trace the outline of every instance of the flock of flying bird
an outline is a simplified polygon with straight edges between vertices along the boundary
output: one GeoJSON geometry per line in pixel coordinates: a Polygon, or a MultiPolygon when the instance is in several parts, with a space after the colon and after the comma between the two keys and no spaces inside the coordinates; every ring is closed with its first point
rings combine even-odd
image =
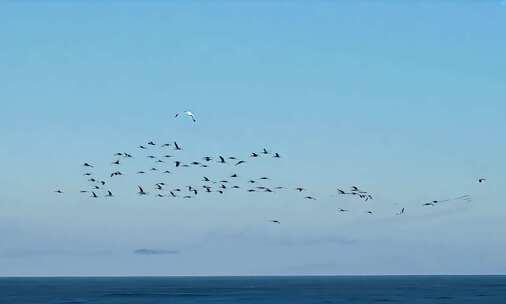
{"type": "MultiPolygon", "coordinates": [[[[246,186],[238,186],[239,176],[236,172],[225,178],[215,180],[203,175],[200,186],[190,185],[182,187],[169,188],[165,181],[158,182],[153,185],[154,195],[159,198],[167,197],[174,198],[192,199],[201,193],[216,193],[223,194],[231,189],[237,191],[244,188],[248,193],[259,192],[271,193],[291,189],[281,186],[269,186],[265,184],[271,179],[265,176],[254,179],[247,179],[246,186]]],[[[182,167],[193,167],[208,168],[214,163],[230,165],[234,168],[242,166],[254,159],[269,157],[273,159],[281,158],[280,154],[264,148],[261,152],[251,152],[248,160],[235,157],[218,155],[217,157],[205,156],[199,161],[185,162],[178,160],[172,161],[172,169],[166,166],[169,159],[175,157],[164,152],[159,155],[151,155],[156,153],[140,156],[152,161],[153,166],[147,170],[140,170],[135,173],[139,176],[149,172],[165,174],[172,174],[174,169],[182,167]],[[158,165],[165,165],[162,170],[158,165]]],[[[89,162],[84,162],[82,166],[86,169],[84,176],[88,178],[86,188],[79,192],[84,194],[89,193],[90,198],[109,197],[114,197],[112,190],[108,188],[110,182],[99,178],[93,172],[96,166],[89,162]]],[[[348,191],[337,187],[337,196],[349,196],[367,202],[374,199],[373,194],[356,186],[351,186],[348,191]]],[[[111,166],[116,167],[107,174],[110,179],[126,174],[120,169],[123,162],[134,157],[131,153],[119,152],[114,154],[115,159],[111,162],[111,166]]],[[[152,152],[157,145],[163,151],[168,151],[162,149],[172,149],[176,151],[184,150],[176,141],[159,145],[152,140],[144,144],[138,146],[139,151],[152,152]]],[[[421,206],[435,206],[441,203],[453,201],[471,201],[471,195],[462,195],[452,198],[425,202],[421,206]]],[[[139,196],[147,196],[153,193],[146,191],[144,185],[137,185],[137,192],[139,196]]],[[[175,118],[186,116],[196,122],[195,116],[192,112],[188,111],[183,113],[176,113],[175,118]]],[[[291,190],[299,193],[307,193],[306,189],[299,186],[291,190]]],[[[307,200],[318,200],[315,196],[305,194],[301,196],[307,200]]],[[[350,212],[348,209],[339,208],[336,212],[341,213],[350,212]]],[[[403,208],[395,215],[403,215],[407,209],[403,208]]],[[[479,178],[478,183],[486,183],[486,178],[479,178]]],[[[63,194],[63,190],[57,188],[56,193],[63,194]]],[[[372,211],[367,209],[366,214],[373,215],[372,211]]],[[[279,220],[273,220],[269,222],[280,224],[279,220]]]]}

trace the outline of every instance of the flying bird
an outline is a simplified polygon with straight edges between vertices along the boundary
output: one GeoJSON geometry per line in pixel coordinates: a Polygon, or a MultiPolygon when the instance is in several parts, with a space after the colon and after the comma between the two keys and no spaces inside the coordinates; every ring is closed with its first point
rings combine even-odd
{"type": "Polygon", "coordinates": [[[59,189],[53,192],[55,192],[61,194],[63,193],[63,191],[59,189]]]}
{"type": "Polygon", "coordinates": [[[397,214],[397,215],[401,215],[404,214],[405,210],[405,208],[402,208],[400,212],[398,213],[397,214]]]}
{"type": "Polygon", "coordinates": [[[478,178],[478,183],[482,183],[486,182],[486,179],[484,178],[480,178],[479,180],[478,178]]]}
{"type": "Polygon", "coordinates": [[[88,163],[84,163],[83,166],[85,167],[89,167],[93,168],[94,166],[88,163]]]}
{"type": "Polygon", "coordinates": [[[281,157],[279,153],[276,153],[272,156],[275,158],[280,158],[281,157]]]}
{"type": "Polygon", "coordinates": [[[91,197],[95,198],[99,198],[98,197],[95,192],[92,191],[92,193],[91,197]]]}
{"type": "Polygon", "coordinates": [[[141,186],[137,186],[139,190],[138,193],[140,195],[147,195],[147,194],[143,189],[141,186]]]}
{"type": "Polygon", "coordinates": [[[182,148],[177,144],[178,143],[174,141],[174,149],[177,150],[182,150],[182,148]]]}
{"type": "Polygon", "coordinates": [[[107,193],[106,197],[113,197],[113,196],[112,192],[108,190],[107,193]]]}
{"type": "Polygon", "coordinates": [[[236,166],[246,163],[246,161],[241,160],[239,161],[234,165],[236,166]]]}
{"type": "Polygon", "coordinates": [[[271,220],[270,222],[277,224],[279,224],[281,223],[277,220],[271,220]]]}
{"type": "MultiPolygon", "coordinates": [[[[191,112],[189,111],[185,111],[187,112],[181,113],[191,118],[193,122],[197,122],[196,121],[195,115],[191,112]]],[[[176,113],[175,116],[176,119],[178,117],[182,114],[180,113],[176,113]]]]}

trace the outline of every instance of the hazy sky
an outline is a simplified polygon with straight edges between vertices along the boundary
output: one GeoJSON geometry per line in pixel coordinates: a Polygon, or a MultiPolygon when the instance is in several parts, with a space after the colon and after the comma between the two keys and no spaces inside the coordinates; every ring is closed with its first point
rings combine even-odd
{"type": "Polygon", "coordinates": [[[44,3],[28,2],[0,4],[0,187],[0,275],[198,275],[285,274],[506,274],[505,212],[506,162],[506,5],[499,1],[463,2],[459,4],[383,2],[311,2],[184,2],[137,4],[121,1],[76,3],[62,2],[44,3]],[[221,154],[245,157],[265,146],[284,155],[282,159],[263,158],[239,169],[215,165],[208,169],[189,168],[167,176],[138,176],[132,173],[152,165],[136,147],[150,140],[161,142],[177,141],[185,148],[179,155],[183,161],[221,154]],[[243,192],[203,195],[193,200],[155,199],[152,183],[162,180],[173,186],[199,182],[204,174],[218,179],[236,172],[244,179],[269,175],[272,184],[289,187],[303,186],[319,200],[310,202],[292,190],[273,194],[243,192]],[[96,163],[98,175],[112,172],[113,153],[126,151],[136,156],[121,168],[127,174],[110,182],[115,198],[94,200],[77,192],[86,185],[82,162],[96,163]],[[345,188],[356,184],[374,193],[376,200],[367,203],[336,195],[336,185],[345,188]],[[434,208],[420,206],[423,202],[470,193],[473,202],[454,202],[434,208]],[[172,119],[175,111],[194,110],[199,122],[172,119]],[[136,195],[136,184],[143,184],[152,195],[140,198],[136,195]],[[402,207],[407,208],[404,217],[394,215],[402,207]],[[337,214],[338,207],[351,210],[349,214],[337,214]],[[478,177],[488,177],[487,184],[477,184],[478,177]],[[66,193],[58,197],[53,191],[60,187],[66,193]],[[269,219],[280,219],[282,225],[269,224],[269,219]]]}

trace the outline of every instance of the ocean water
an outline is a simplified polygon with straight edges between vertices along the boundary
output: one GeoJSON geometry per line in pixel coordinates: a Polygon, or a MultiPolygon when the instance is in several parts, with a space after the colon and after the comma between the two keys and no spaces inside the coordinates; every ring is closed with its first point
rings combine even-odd
{"type": "Polygon", "coordinates": [[[154,303],[232,303],[236,304],[247,303],[299,304],[306,303],[450,303],[462,304],[469,303],[506,304],[506,276],[360,276],[356,277],[344,276],[328,277],[140,277],[118,278],[0,278],[0,303],[35,303],[39,304],[54,303],[92,303],[96,304],[129,303],[149,304],[154,303]]]}

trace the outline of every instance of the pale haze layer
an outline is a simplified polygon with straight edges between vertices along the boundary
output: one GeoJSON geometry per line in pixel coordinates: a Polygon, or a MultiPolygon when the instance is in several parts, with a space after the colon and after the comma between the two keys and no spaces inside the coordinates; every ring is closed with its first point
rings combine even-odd
{"type": "MultiPolygon", "coordinates": [[[[506,90],[506,7],[499,1],[418,4],[285,3],[154,3],[143,4],[111,2],[37,4],[29,2],[0,4],[0,140],[0,275],[252,275],[333,274],[506,274],[505,212],[506,164],[506,90]],[[104,172],[110,172],[116,151],[134,154],[130,172],[142,165],[137,146],[151,140],[162,143],[177,140],[188,160],[221,154],[245,157],[266,147],[283,155],[280,160],[264,159],[241,169],[242,176],[269,176],[277,186],[306,188],[318,201],[305,200],[293,190],[270,195],[241,193],[205,196],[192,200],[157,200],[154,196],[138,197],[135,185],[143,183],[153,193],[151,179],[129,174],[116,184],[114,198],[93,200],[77,192],[86,184],[82,162],[93,163],[104,172]],[[366,203],[337,195],[336,186],[346,188],[356,184],[374,193],[376,200],[366,203]],[[432,208],[422,207],[423,202],[466,194],[472,195],[472,202],[457,202],[432,208]],[[173,114],[190,110],[197,116],[197,124],[188,119],[174,119],[173,114]],[[351,210],[346,214],[337,214],[338,207],[351,210]],[[486,177],[488,182],[479,185],[476,179],[486,177]],[[394,215],[403,207],[407,212],[402,216],[394,215]],[[66,193],[58,195],[52,191],[60,188],[66,193]]],[[[168,183],[183,184],[202,177],[200,171],[192,170],[165,178],[168,183]]],[[[209,174],[221,177],[235,172],[230,166],[209,170],[209,174]]]]}

